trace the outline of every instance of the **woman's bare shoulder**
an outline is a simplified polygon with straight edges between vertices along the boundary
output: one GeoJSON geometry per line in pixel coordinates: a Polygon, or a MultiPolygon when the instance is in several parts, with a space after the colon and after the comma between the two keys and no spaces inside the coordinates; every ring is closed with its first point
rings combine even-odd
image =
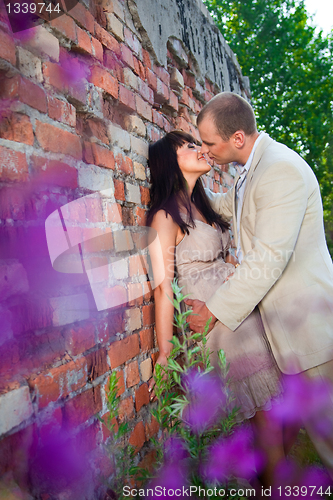
{"type": "Polygon", "coordinates": [[[160,228],[178,229],[178,225],[175,222],[170,214],[165,211],[165,210],[161,209],[155,214],[152,220],[152,227],[156,227],[157,226],[160,228]]]}

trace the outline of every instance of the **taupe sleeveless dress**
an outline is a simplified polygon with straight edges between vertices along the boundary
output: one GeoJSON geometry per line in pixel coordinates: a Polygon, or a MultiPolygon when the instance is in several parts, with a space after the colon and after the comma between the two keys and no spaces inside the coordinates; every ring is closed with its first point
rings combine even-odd
{"type": "MultiPolygon", "coordinates": [[[[213,365],[217,367],[217,350],[224,349],[227,361],[230,365],[229,375],[231,382],[230,386],[235,396],[235,406],[240,408],[236,420],[241,421],[252,417],[258,409],[270,410],[273,400],[279,401],[282,391],[280,380],[281,374],[273,357],[262,323],[258,307],[242,323],[234,332],[218,321],[208,336],[207,346],[213,351],[210,358],[213,365]]],[[[224,258],[230,244],[229,231],[223,233],[219,227],[217,229],[199,220],[195,220],[195,225],[176,247],[176,263],[179,283],[183,288],[183,294],[190,294],[189,298],[198,299],[206,302],[226,279],[235,269],[232,264],[225,263],[224,258]]]]}

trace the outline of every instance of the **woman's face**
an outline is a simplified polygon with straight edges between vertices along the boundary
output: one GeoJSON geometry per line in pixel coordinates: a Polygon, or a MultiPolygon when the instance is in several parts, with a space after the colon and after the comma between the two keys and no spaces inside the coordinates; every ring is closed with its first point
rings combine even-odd
{"type": "Polygon", "coordinates": [[[177,149],[177,158],[178,164],[183,174],[197,174],[199,176],[210,171],[211,167],[204,156],[201,152],[201,147],[193,143],[187,142],[177,149]]]}

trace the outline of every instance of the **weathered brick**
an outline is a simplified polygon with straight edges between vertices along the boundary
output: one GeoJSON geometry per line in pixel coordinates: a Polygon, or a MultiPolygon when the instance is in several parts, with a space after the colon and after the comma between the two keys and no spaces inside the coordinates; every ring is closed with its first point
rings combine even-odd
{"type": "Polygon", "coordinates": [[[0,58],[4,59],[9,62],[14,66],[16,65],[16,60],[15,45],[12,37],[10,36],[2,30],[0,30],[0,58]]]}
{"type": "Polygon", "coordinates": [[[125,201],[125,197],[124,182],[120,180],[116,179],[114,179],[114,193],[115,199],[122,201],[125,201]]]}
{"type": "Polygon", "coordinates": [[[146,422],[145,426],[145,430],[147,442],[149,440],[157,434],[159,430],[159,425],[156,419],[152,416],[150,422],[146,422]]]}
{"type": "Polygon", "coordinates": [[[177,111],[178,111],[178,106],[179,108],[178,102],[178,98],[176,94],[172,91],[170,91],[170,93],[168,105],[172,110],[177,111]]]}
{"type": "Polygon", "coordinates": [[[155,102],[162,104],[169,101],[169,89],[166,84],[162,82],[158,77],[157,80],[157,87],[155,92],[154,93],[155,102]]]}
{"type": "Polygon", "coordinates": [[[127,327],[128,330],[133,331],[138,329],[142,327],[141,318],[141,313],[139,308],[134,308],[125,311],[125,315],[127,327]]]}
{"type": "MultiPolygon", "coordinates": [[[[120,397],[125,391],[125,383],[124,374],[123,370],[118,370],[117,372],[116,370],[117,378],[117,389],[118,389],[117,393],[117,397],[120,397]]],[[[111,377],[109,377],[105,385],[105,391],[107,397],[109,393],[110,381],[111,377]]]]}
{"type": "Polygon", "coordinates": [[[118,83],[116,79],[108,72],[102,68],[94,66],[91,71],[90,79],[88,80],[96,86],[103,89],[106,92],[116,98],[118,98],[118,83]]]}
{"type": "Polygon", "coordinates": [[[36,391],[37,395],[38,407],[43,408],[51,402],[54,402],[61,398],[65,398],[72,392],[84,387],[87,381],[87,361],[82,357],[81,359],[64,364],[50,370],[30,379],[29,382],[30,387],[36,391]]]}
{"type": "Polygon", "coordinates": [[[133,334],[119,341],[114,342],[110,345],[109,352],[109,356],[112,369],[117,367],[139,354],[139,343],[137,334],[133,334]]]}
{"type": "Polygon", "coordinates": [[[86,162],[112,169],[114,169],[115,163],[113,152],[108,149],[98,145],[99,144],[84,142],[84,158],[86,162]]]}
{"type": "Polygon", "coordinates": [[[115,77],[118,82],[124,83],[123,66],[119,58],[113,51],[106,49],[105,48],[104,55],[104,67],[111,72],[111,74],[115,77]]]}
{"type": "Polygon", "coordinates": [[[133,173],[133,166],[132,161],[129,157],[125,156],[124,158],[120,152],[116,157],[115,159],[117,167],[118,170],[126,174],[127,175],[129,175],[133,173]]]}
{"type": "Polygon", "coordinates": [[[134,59],[134,57],[132,52],[126,45],[122,44],[121,45],[121,49],[122,59],[125,64],[134,70],[135,70],[134,59]]]}
{"type": "Polygon", "coordinates": [[[157,77],[153,71],[148,68],[147,67],[146,73],[147,71],[147,81],[150,88],[154,91],[158,90],[157,89],[157,77]]]}
{"type": "Polygon", "coordinates": [[[142,407],[143,406],[149,404],[149,394],[148,387],[147,383],[143,383],[135,392],[135,407],[137,412],[139,412],[142,407]]]}
{"type": "Polygon", "coordinates": [[[122,1],[120,0],[113,0],[112,2],[108,2],[105,6],[104,8],[107,12],[112,13],[114,13],[117,17],[123,21],[125,21],[124,5],[122,1]]]}
{"type": "Polygon", "coordinates": [[[150,282],[144,280],[143,285],[144,301],[150,301],[153,297],[153,291],[150,282]]]}
{"type": "Polygon", "coordinates": [[[86,294],[79,294],[59,297],[51,298],[50,301],[51,306],[53,309],[53,326],[61,326],[72,323],[76,321],[84,320],[89,318],[89,306],[86,294]]]}
{"type": "Polygon", "coordinates": [[[28,386],[24,386],[6,393],[0,396],[0,436],[22,423],[32,415],[33,410],[28,386]]]}
{"type": "Polygon", "coordinates": [[[125,184],[126,188],[126,200],[131,203],[140,204],[141,202],[140,190],[138,185],[129,183],[130,182],[126,182],[125,184]]]}
{"type": "Polygon", "coordinates": [[[82,353],[91,348],[95,345],[95,340],[94,325],[90,323],[83,326],[75,326],[65,331],[65,341],[66,349],[70,355],[75,356],[82,353]]]}
{"type": "Polygon", "coordinates": [[[3,78],[0,82],[0,97],[4,99],[17,99],[26,104],[44,113],[47,113],[47,104],[45,92],[42,88],[28,80],[17,75],[11,78],[3,78]]]}
{"type": "MultiPolygon", "coordinates": [[[[26,215],[26,211],[28,208],[29,201],[23,196],[22,189],[19,189],[14,186],[2,187],[1,191],[0,202],[0,219],[24,220],[26,215]]],[[[4,301],[6,299],[1,291],[3,284],[0,284],[0,295],[4,301]]],[[[2,279],[1,263],[0,266],[0,283],[2,279]]],[[[23,266],[19,273],[25,272],[23,266]]],[[[5,281],[7,282],[7,278],[5,281]]]]}
{"type": "Polygon", "coordinates": [[[119,42],[109,33],[104,29],[97,23],[95,23],[95,34],[96,38],[100,41],[100,43],[112,51],[115,55],[120,56],[121,52],[121,50],[119,42]]]}
{"type": "Polygon", "coordinates": [[[131,444],[135,449],[137,453],[142,447],[145,441],[145,431],[144,426],[142,422],[139,422],[135,427],[131,434],[131,435],[129,439],[129,444],[131,444]]]}
{"type": "Polygon", "coordinates": [[[152,111],[153,124],[154,123],[160,127],[161,128],[163,128],[163,118],[162,114],[154,109],[152,111]]]}
{"type": "Polygon", "coordinates": [[[36,123],[36,137],[41,147],[46,151],[50,151],[56,153],[63,153],[72,156],[77,159],[82,159],[82,149],[81,142],[79,137],[67,131],[49,124],[47,123],[43,123],[37,120],[36,123]]]}
{"type": "Polygon", "coordinates": [[[144,118],[150,121],[152,121],[152,106],[141,98],[140,96],[136,95],[135,97],[137,113],[144,118]]]}
{"type": "Polygon", "coordinates": [[[153,69],[157,76],[161,79],[164,84],[168,87],[170,86],[170,76],[168,71],[162,66],[158,66],[155,64],[154,63],[153,69]]]}
{"type": "Polygon", "coordinates": [[[48,111],[49,117],[55,120],[66,124],[74,128],[76,124],[76,111],[75,107],[71,104],[67,102],[48,95],[47,97],[48,105],[48,111]]]}
{"type": "Polygon", "coordinates": [[[123,72],[124,78],[124,84],[134,89],[134,90],[138,90],[139,86],[139,82],[138,78],[133,72],[130,68],[126,67],[123,72]]]}
{"type": "Polygon", "coordinates": [[[144,186],[140,186],[141,202],[142,205],[148,205],[150,201],[150,192],[149,188],[143,187],[144,186]]]}
{"type": "Polygon", "coordinates": [[[140,207],[136,207],[135,209],[135,213],[137,225],[142,226],[146,226],[146,210],[140,207]]]}
{"type": "Polygon", "coordinates": [[[140,156],[143,156],[144,158],[148,158],[148,144],[144,141],[132,135],[130,137],[132,151],[140,156]]]}
{"type": "Polygon", "coordinates": [[[73,48],[77,51],[91,55],[92,55],[92,46],[90,37],[87,32],[76,26],[77,40],[77,42],[73,48]]]}
{"type": "Polygon", "coordinates": [[[92,48],[94,57],[103,63],[103,49],[102,45],[99,40],[95,39],[97,38],[92,37],[91,44],[92,42],[92,48]]]}
{"type": "Polygon", "coordinates": [[[17,47],[18,61],[18,66],[21,73],[28,78],[33,79],[40,83],[41,83],[43,79],[42,72],[42,67],[41,60],[37,56],[33,55],[30,51],[26,50],[21,47],[17,47]]]}
{"type": "Polygon", "coordinates": [[[34,37],[24,38],[23,42],[25,46],[32,48],[35,52],[42,55],[46,55],[50,58],[56,61],[59,61],[59,40],[42,26],[38,26],[34,28],[34,37]]]}
{"type": "Polygon", "coordinates": [[[122,216],[123,224],[126,226],[132,226],[136,223],[135,222],[133,211],[131,207],[127,207],[123,206],[122,209],[122,216]]]}
{"type": "Polygon", "coordinates": [[[133,56],[134,66],[134,73],[136,73],[142,81],[146,79],[146,69],[142,63],[137,57],[133,56]]]}
{"type": "Polygon", "coordinates": [[[136,97],[134,93],[122,85],[119,85],[119,103],[124,106],[130,110],[135,111],[136,109],[136,101],[135,99],[136,97]]]}
{"type": "Polygon", "coordinates": [[[138,162],[133,162],[134,172],[135,178],[142,180],[146,180],[146,171],[144,165],[138,162]]]}
{"type": "Polygon", "coordinates": [[[125,366],[126,385],[127,389],[139,383],[140,381],[139,369],[137,361],[134,361],[125,366]]]}
{"type": "Polygon", "coordinates": [[[34,141],[33,130],[29,117],[25,115],[11,112],[12,111],[8,111],[3,113],[0,123],[0,137],[7,140],[33,145],[34,141]]]}
{"type": "Polygon", "coordinates": [[[100,386],[97,386],[80,394],[69,401],[64,405],[63,410],[63,417],[65,425],[71,428],[74,428],[83,423],[100,411],[101,411],[102,407],[102,402],[100,390],[100,386]]]}
{"type": "Polygon", "coordinates": [[[81,164],[78,173],[78,185],[82,188],[92,191],[100,191],[108,189],[113,188],[112,170],[105,170],[98,167],[93,164],[87,165],[81,164]]]}
{"type": "Polygon", "coordinates": [[[154,348],[154,333],[152,328],[148,328],[141,331],[140,332],[140,336],[141,352],[145,352],[149,351],[154,348]]]}
{"type": "Polygon", "coordinates": [[[94,30],[95,24],[94,18],[90,12],[80,3],[77,3],[74,7],[70,9],[69,14],[72,17],[84,28],[91,33],[94,34],[94,30]]]}
{"type": "Polygon", "coordinates": [[[119,421],[120,423],[126,420],[132,419],[134,416],[134,406],[132,396],[129,397],[120,401],[119,406],[119,421]]]}
{"type": "Polygon", "coordinates": [[[88,381],[92,381],[108,372],[110,368],[107,362],[107,352],[106,348],[101,348],[96,351],[94,351],[86,356],[88,376],[88,381]]]}
{"type": "MultiPolygon", "coordinates": [[[[5,300],[9,297],[22,293],[26,293],[29,289],[29,285],[26,272],[22,264],[19,262],[11,260],[10,261],[2,260],[0,263],[0,294],[1,300],[5,300]]],[[[2,197],[2,191],[1,194],[2,197]]]]}
{"type": "Polygon", "coordinates": [[[146,359],[140,363],[140,368],[141,378],[143,382],[147,382],[152,376],[152,365],[151,358],[148,358],[146,359]]]}
{"type": "Polygon", "coordinates": [[[138,116],[134,115],[126,115],[124,120],[125,124],[127,130],[141,136],[141,137],[145,137],[146,133],[146,127],[144,123],[138,116]]]}
{"type": "Polygon", "coordinates": [[[65,14],[62,14],[61,16],[55,19],[50,22],[51,27],[57,32],[61,34],[66,38],[73,42],[76,42],[76,29],[75,23],[72,18],[65,14]]]}
{"type": "Polygon", "coordinates": [[[68,84],[66,80],[66,75],[62,67],[55,63],[49,62],[44,62],[43,65],[43,73],[46,84],[51,86],[62,92],[66,92],[68,88],[68,84]]]}
{"type": "Polygon", "coordinates": [[[116,16],[112,13],[107,13],[106,15],[107,19],[107,23],[108,29],[119,41],[124,41],[124,29],[123,25],[116,16]]]}
{"type": "Polygon", "coordinates": [[[18,152],[2,146],[0,146],[0,177],[2,181],[26,181],[28,177],[28,167],[25,154],[21,152],[18,152]]]}
{"type": "Polygon", "coordinates": [[[111,123],[109,123],[108,128],[108,136],[111,144],[113,145],[117,145],[118,146],[125,151],[129,151],[131,148],[130,135],[126,131],[119,127],[118,127],[111,123]]]}
{"type": "Polygon", "coordinates": [[[149,326],[153,324],[155,320],[154,313],[154,305],[152,304],[144,306],[143,306],[142,310],[143,316],[143,326],[149,326]]]}
{"type": "Polygon", "coordinates": [[[143,98],[144,99],[152,105],[154,104],[154,94],[153,90],[144,82],[145,81],[139,80],[139,92],[140,94],[143,98]]]}

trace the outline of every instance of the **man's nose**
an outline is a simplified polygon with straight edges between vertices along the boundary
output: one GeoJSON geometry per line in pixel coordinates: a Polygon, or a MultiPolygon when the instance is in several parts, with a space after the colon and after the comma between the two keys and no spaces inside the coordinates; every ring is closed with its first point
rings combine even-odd
{"type": "Polygon", "coordinates": [[[209,152],[209,150],[208,146],[203,143],[202,144],[200,148],[201,153],[204,154],[209,152]]]}

